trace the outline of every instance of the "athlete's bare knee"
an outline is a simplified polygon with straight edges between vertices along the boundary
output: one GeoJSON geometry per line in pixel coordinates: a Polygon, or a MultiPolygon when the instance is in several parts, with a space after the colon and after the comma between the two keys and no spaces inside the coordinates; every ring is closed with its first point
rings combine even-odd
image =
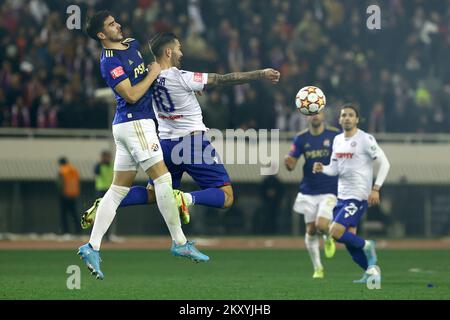
{"type": "Polygon", "coordinates": [[[339,224],[337,224],[333,223],[330,227],[330,234],[335,240],[339,240],[341,238],[345,231],[345,227],[339,224]]]}
{"type": "Polygon", "coordinates": [[[117,186],[130,187],[131,187],[134,181],[137,172],[135,171],[116,171],[115,170],[112,184],[117,186]]]}
{"type": "Polygon", "coordinates": [[[153,180],[154,180],[167,173],[168,173],[168,170],[163,160],[155,164],[148,169],[146,170],[146,174],[153,180]]]}
{"type": "Polygon", "coordinates": [[[313,236],[317,234],[317,231],[314,223],[308,223],[306,226],[306,232],[309,236],[313,236]]]}
{"type": "Polygon", "coordinates": [[[315,226],[318,231],[325,234],[329,232],[329,220],[323,219],[318,219],[320,220],[316,221],[316,225],[315,226]]]}
{"type": "Polygon", "coordinates": [[[233,190],[230,185],[225,187],[222,187],[221,190],[223,190],[225,195],[225,199],[223,208],[225,209],[229,208],[233,205],[234,201],[233,190]]]}

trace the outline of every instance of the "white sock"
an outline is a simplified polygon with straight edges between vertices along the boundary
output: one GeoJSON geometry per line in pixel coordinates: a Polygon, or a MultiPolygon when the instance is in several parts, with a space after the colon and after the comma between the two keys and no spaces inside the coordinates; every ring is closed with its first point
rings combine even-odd
{"type": "Polygon", "coordinates": [[[188,207],[194,205],[193,200],[193,198],[191,194],[189,193],[184,193],[185,198],[186,200],[186,204],[188,207]]]}
{"type": "Polygon", "coordinates": [[[320,260],[319,239],[317,235],[311,236],[307,233],[305,235],[305,244],[310,256],[312,262],[315,270],[316,269],[323,268],[323,267],[320,260]]]}
{"type": "Polygon", "coordinates": [[[94,250],[99,250],[101,245],[102,238],[110,226],[116,214],[116,211],[121,202],[129,192],[130,188],[115,185],[111,185],[110,187],[100,202],[99,206],[97,210],[96,216],[89,242],[92,246],[94,250]]]}
{"type": "Polygon", "coordinates": [[[175,199],[173,195],[172,182],[171,175],[167,173],[154,180],[154,186],[157,204],[160,211],[165,221],[170,233],[173,240],[179,245],[185,244],[187,240],[185,236],[181,227],[181,223],[178,210],[175,199]]]}

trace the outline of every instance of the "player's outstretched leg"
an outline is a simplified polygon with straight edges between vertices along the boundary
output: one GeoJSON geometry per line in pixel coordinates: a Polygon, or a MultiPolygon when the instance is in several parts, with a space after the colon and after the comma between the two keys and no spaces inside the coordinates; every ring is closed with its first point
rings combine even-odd
{"type": "Polygon", "coordinates": [[[78,253],[93,275],[98,279],[103,279],[103,274],[100,269],[100,256],[99,252],[102,239],[104,235],[110,226],[115,216],[117,207],[129,191],[128,187],[116,185],[112,184],[100,202],[97,209],[97,216],[95,220],[93,229],[90,238],[89,243],[79,247],[78,253]]]}
{"type": "Polygon", "coordinates": [[[90,244],[91,243],[88,243],[78,248],[78,253],[77,253],[83,261],[87,266],[93,276],[100,280],[104,280],[104,276],[100,268],[100,264],[101,260],[100,255],[98,250],[94,250],[90,244]]]}
{"type": "Polygon", "coordinates": [[[194,242],[190,241],[188,241],[183,245],[178,245],[173,241],[171,249],[171,251],[174,256],[183,257],[190,259],[196,262],[205,262],[209,261],[209,257],[206,255],[200,252],[195,246],[194,242]]]}

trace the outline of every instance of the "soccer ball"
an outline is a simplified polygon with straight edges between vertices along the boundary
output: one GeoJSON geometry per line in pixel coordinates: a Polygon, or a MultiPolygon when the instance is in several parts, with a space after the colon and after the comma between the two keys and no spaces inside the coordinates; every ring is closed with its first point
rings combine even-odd
{"type": "Polygon", "coordinates": [[[296,100],[295,101],[297,109],[304,115],[308,116],[315,115],[322,111],[326,104],[326,98],[323,92],[320,88],[313,86],[306,86],[299,90],[296,96],[296,100]]]}

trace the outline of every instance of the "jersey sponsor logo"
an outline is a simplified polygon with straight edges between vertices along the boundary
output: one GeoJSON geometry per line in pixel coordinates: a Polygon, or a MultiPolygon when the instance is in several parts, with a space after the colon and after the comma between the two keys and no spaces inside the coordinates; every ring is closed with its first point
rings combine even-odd
{"type": "Polygon", "coordinates": [[[354,154],[355,153],[336,153],[336,157],[340,159],[344,158],[345,159],[352,159],[354,154]]]}
{"type": "Polygon", "coordinates": [[[135,78],[139,77],[137,76],[144,73],[146,68],[145,67],[144,63],[141,63],[138,67],[134,68],[134,74],[135,78]]]}
{"type": "Polygon", "coordinates": [[[158,113],[158,118],[162,119],[163,120],[176,120],[184,117],[182,116],[184,115],[176,115],[170,116],[166,116],[159,114],[158,113]]]}
{"type": "Polygon", "coordinates": [[[305,157],[306,159],[321,158],[329,157],[330,155],[330,151],[327,149],[321,149],[317,150],[313,150],[305,152],[305,157]]]}
{"type": "Polygon", "coordinates": [[[195,73],[194,74],[194,81],[197,82],[202,83],[203,81],[203,77],[202,73],[197,72],[195,73]]]}
{"type": "Polygon", "coordinates": [[[125,73],[122,66],[119,66],[110,71],[110,73],[113,79],[116,79],[125,74],[125,73]]]}

